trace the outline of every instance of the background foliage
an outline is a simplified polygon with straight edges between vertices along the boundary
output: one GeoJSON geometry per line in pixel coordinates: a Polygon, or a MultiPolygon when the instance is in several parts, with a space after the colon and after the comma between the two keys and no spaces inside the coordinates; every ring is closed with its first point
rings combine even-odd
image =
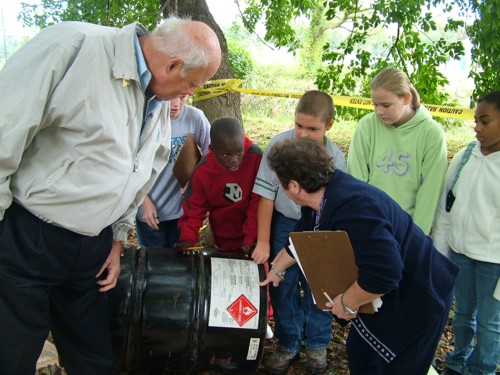
{"type": "Polygon", "coordinates": [[[313,46],[309,38],[299,38],[294,23],[302,17],[309,19],[311,32],[317,39],[326,33],[330,33],[323,44],[320,58],[323,63],[316,72],[316,84],[321,89],[340,94],[365,96],[369,94],[368,83],[378,71],[390,65],[399,67],[407,72],[425,102],[439,104],[449,104],[449,98],[444,87],[449,81],[438,68],[448,59],[459,59],[465,55],[464,41],[468,40],[472,45],[472,57],[473,63],[470,73],[476,85],[471,101],[471,105],[478,96],[498,88],[500,75],[499,39],[492,35],[500,35],[499,24],[500,0],[374,0],[370,2],[362,0],[272,0],[240,0],[240,4],[246,3],[244,25],[253,32],[260,20],[266,24],[265,40],[271,41],[278,46],[285,46],[298,53],[305,51],[310,59],[318,59],[317,46],[313,46]],[[373,38],[382,32],[385,36],[374,49],[373,38]]]}
{"type": "MultiPolygon", "coordinates": [[[[471,106],[478,96],[497,88],[500,81],[500,38],[492,37],[500,35],[500,0],[271,0],[235,0],[242,11],[244,28],[255,34],[259,22],[263,22],[266,30],[263,39],[278,47],[285,47],[301,56],[302,75],[315,78],[315,84],[319,89],[344,95],[369,95],[369,82],[376,72],[390,65],[398,67],[406,71],[421,95],[424,102],[436,104],[451,104],[445,88],[448,81],[439,68],[448,59],[461,59],[465,54],[464,41],[468,40],[472,44],[471,55],[473,63],[470,74],[476,85],[470,101],[471,106]],[[376,43],[377,35],[384,35],[376,43]]],[[[151,30],[158,22],[169,1],[162,0],[43,0],[39,5],[27,2],[23,6],[22,19],[25,24],[41,27],[63,20],[79,20],[119,27],[138,19],[151,30]]],[[[249,69],[249,60],[241,53],[242,49],[233,44],[230,50],[234,53],[231,58],[240,74],[249,69]]],[[[353,111],[354,117],[362,115],[353,111]]]]}
{"type": "MultiPolygon", "coordinates": [[[[492,22],[499,16],[500,0],[452,0],[374,0],[370,2],[363,0],[234,0],[240,7],[243,27],[236,22],[225,33],[228,48],[222,52],[227,56],[235,77],[245,79],[248,87],[268,89],[284,87],[290,92],[318,88],[336,94],[369,96],[369,83],[374,74],[386,66],[397,66],[406,71],[421,95],[424,103],[454,105],[456,101],[446,88],[449,79],[442,73],[443,62],[465,57],[464,41],[468,39],[472,42],[473,67],[470,74],[476,82],[475,96],[498,87],[500,40],[489,36],[500,35],[498,22],[492,22]],[[257,66],[248,51],[258,43],[263,44],[267,42],[272,46],[286,48],[299,56],[299,68],[265,65],[257,66]],[[266,31],[262,37],[257,30],[258,22],[263,22],[266,31]]],[[[42,27],[64,20],[78,20],[119,27],[137,20],[152,30],[166,12],[167,2],[160,0],[42,0],[41,3],[23,2],[22,20],[27,25],[42,27]]],[[[242,107],[251,103],[251,111],[264,115],[260,121],[272,119],[274,115],[283,117],[294,104],[273,101],[265,97],[251,98],[243,97],[242,107]]],[[[337,111],[337,120],[353,121],[365,115],[368,111],[339,107],[337,111]]],[[[207,7],[205,0],[194,0],[191,11],[196,19],[197,8],[207,7]]],[[[227,108],[221,108],[213,117],[225,116],[227,108]]],[[[462,122],[445,121],[445,125],[461,126],[462,122]]],[[[474,104],[476,98],[470,97],[470,106],[474,104]]]]}
{"type": "Polygon", "coordinates": [[[470,72],[476,84],[474,97],[480,96],[500,87],[500,21],[500,0],[489,0],[483,1],[473,0],[469,0],[469,3],[460,1],[461,8],[468,9],[476,15],[474,22],[467,29],[468,34],[473,44],[471,53],[472,59],[475,63],[474,69],[470,72]]]}
{"type": "Polygon", "coordinates": [[[148,29],[153,29],[160,20],[162,13],[160,1],[150,0],[44,0],[40,2],[22,2],[21,20],[25,25],[43,28],[52,24],[67,20],[73,20],[89,22],[109,26],[122,27],[138,20],[148,29]]]}
{"type": "Polygon", "coordinates": [[[236,40],[228,40],[228,55],[229,61],[233,70],[235,78],[241,79],[245,79],[251,74],[254,69],[254,61],[249,51],[245,47],[244,45],[236,40]]]}

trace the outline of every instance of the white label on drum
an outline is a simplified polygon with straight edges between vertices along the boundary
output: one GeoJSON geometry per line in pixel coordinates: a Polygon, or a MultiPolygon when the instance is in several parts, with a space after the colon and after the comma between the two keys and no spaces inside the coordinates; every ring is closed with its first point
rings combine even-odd
{"type": "Polygon", "coordinates": [[[251,338],[249,343],[249,347],[247,356],[246,360],[255,360],[257,359],[258,351],[259,351],[260,339],[258,338],[251,338]]]}
{"type": "Polygon", "coordinates": [[[260,294],[258,264],[250,260],[218,258],[211,257],[211,282],[210,309],[208,326],[216,327],[258,329],[260,310],[260,294]]]}

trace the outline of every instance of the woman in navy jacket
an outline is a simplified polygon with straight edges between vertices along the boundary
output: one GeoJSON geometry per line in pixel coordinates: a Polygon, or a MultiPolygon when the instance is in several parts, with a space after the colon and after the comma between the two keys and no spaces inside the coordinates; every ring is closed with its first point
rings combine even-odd
{"type": "MultiPolygon", "coordinates": [[[[356,264],[358,268],[358,278],[344,293],[333,297],[333,304],[326,303],[337,318],[351,321],[352,325],[347,341],[350,375],[385,374],[423,375],[428,373],[451,307],[452,293],[458,268],[434,248],[431,239],[423,233],[404,210],[384,192],[333,168],[329,156],[323,149],[307,139],[296,139],[275,145],[268,156],[269,164],[275,171],[286,194],[302,207],[302,217],[295,231],[326,230],[341,230],[347,232],[353,246],[356,264]],[[358,307],[381,297],[383,306],[374,314],[357,314],[358,307]]],[[[286,247],[277,255],[267,278],[261,285],[273,284],[277,288],[286,268],[296,262],[286,247]]]]}

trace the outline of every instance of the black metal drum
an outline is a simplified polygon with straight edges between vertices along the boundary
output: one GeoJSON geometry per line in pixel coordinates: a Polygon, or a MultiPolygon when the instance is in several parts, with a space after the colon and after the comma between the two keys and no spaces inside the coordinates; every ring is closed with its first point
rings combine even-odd
{"type": "Polygon", "coordinates": [[[165,248],[141,248],[127,247],[121,262],[121,272],[117,286],[109,293],[111,325],[117,371],[139,374],[165,374],[206,372],[243,374],[256,372],[263,352],[267,320],[267,288],[257,286],[258,282],[265,279],[265,268],[240,255],[214,250],[208,250],[187,256],[165,248]]]}

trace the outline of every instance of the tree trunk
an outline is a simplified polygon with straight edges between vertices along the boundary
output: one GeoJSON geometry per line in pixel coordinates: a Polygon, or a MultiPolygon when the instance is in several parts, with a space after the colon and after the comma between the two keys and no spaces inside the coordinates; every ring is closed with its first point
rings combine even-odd
{"type": "MultiPolygon", "coordinates": [[[[227,43],[224,34],[214,19],[209,10],[205,0],[166,0],[168,4],[165,8],[165,12],[164,16],[171,14],[176,14],[179,16],[189,16],[194,20],[202,21],[207,24],[214,30],[218,37],[221,45],[222,57],[220,68],[212,79],[223,79],[234,78],[234,74],[229,63],[227,43]]],[[[203,111],[211,124],[220,117],[232,117],[236,118],[243,124],[240,105],[240,93],[229,93],[224,95],[194,103],[195,106],[203,111]]]]}

